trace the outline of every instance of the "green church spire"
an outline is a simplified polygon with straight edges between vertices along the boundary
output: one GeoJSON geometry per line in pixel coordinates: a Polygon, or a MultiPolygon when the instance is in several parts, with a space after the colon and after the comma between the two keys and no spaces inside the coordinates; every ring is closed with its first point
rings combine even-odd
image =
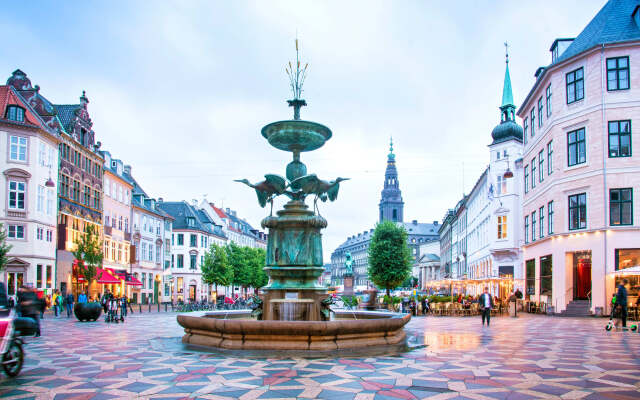
{"type": "Polygon", "coordinates": [[[509,64],[508,45],[505,41],[506,57],[506,65],[504,83],[503,88],[502,105],[500,106],[501,114],[501,121],[515,121],[515,107],[513,99],[512,89],[509,71],[509,64]]]}

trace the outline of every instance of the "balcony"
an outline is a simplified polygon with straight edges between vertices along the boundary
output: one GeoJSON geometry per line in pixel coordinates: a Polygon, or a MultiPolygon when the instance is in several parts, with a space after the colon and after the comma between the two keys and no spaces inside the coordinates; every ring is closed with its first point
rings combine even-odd
{"type": "Polygon", "coordinates": [[[107,236],[111,236],[112,234],[112,226],[105,225],[104,228],[104,234],[107,236]]]}
{"type": "Polygon", "coordinates": [[[25,218],[27,217],[27,213],[26,211],[14,210],[9,210],[7,211],[7,215],[8,217],[21,218],[25,218]]]}

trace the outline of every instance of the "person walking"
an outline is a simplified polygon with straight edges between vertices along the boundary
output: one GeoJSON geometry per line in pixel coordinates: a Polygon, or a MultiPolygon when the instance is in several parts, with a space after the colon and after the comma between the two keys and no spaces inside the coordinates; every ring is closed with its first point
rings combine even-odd
{"type": "Polygon", "coordinates": [[[66,305],[67,317],[69,318],[73,312],[74,298],[73,294],[70,291],[66,296],[66,305]]]}
{"type": "Polygon", "coordinates": [[[490,324],[490,320],[491,310],[494,305],[493,297],[488,293],[488,287],[484,287],[484,293],[479,297],[479,301],[480,307],[482,311],[481,313],[482,317],[482,324],[484,327],[485,319],[488,327],[490,324]]]}
{"type": "Polygon", "coordinates": [[[625,329],[626,327],[627,318],[628,314],[627,313],[628,301],[627,290],[625,286],[629,283],[627,279],[623,279],[618,288],[616,295],[616,299],[615,303],[619,309],[620,316],[622,323],[622,328],[625,329]]]}
{"type": "Polygon", "coordinates": [[[18,294],[18,300],[19,314],[23,317],[31,318],[35,321],[36,325],[36,337],[41,336],[39,312],[41,308],[41,304],[44,300],[39,299],[35,291],[32,288],[22,287],[18,294]]]}

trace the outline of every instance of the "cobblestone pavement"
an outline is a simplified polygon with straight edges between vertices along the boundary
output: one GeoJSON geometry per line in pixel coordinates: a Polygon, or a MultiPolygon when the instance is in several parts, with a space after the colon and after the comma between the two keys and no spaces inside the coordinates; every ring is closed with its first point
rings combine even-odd
{"type": "Polygon", "coordinates": [[[482,328],[479,318],[430,317],[413,319],[407,327],[412,350],[395,354],[367,354],[311,358],[279,354],[246,355],[237,353],[203,352],[186,348],[179,342],[182,332],[173,313],[133,315],[124,324],[82,323],[66,318],[43,320],[43,338],[28,339],[25,368],[17,379],[0,378],[0,399],[38,398],[52,399],[166,398],[239,399],[311,398],[336,400],[349,399],[531,399],[548,398],[577,399],[640,399],[640,334],[628,332],[604,332],[605,319],[576,319],[533,316],[493,318],[491,328],[482,328]]]}

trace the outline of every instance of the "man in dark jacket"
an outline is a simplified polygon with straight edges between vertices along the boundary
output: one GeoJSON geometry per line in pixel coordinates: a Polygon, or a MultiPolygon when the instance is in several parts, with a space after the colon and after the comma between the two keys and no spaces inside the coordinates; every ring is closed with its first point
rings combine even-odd
{"type": "Polygon", "coordinates": [[[493,297],[488,293],[488,287],[484,287],[484,293],[480,296],[478,302],[481,310],[482,320],[483,327],[486,319],[487,326],[491,325],[490,324],[490,316],[491,310],[494,305],[493,297]]]}
{"type": "Polygon", "coordinates": [[[67,317],[69,318],[73,312],[74,298],[73,294],[70,291],[66,296],[66,305],[67,317]]]}
{"type": "Polygon", "coordinates": [[[21,287],[18,296],[18,308],[21,316],[31,318],[36,322],[36,335],[38,338],[41,334],[40,329],[39,314],[42,300],[38,299],[36,292],[32,288],[21,287]]]}
{"type": "Polygon", "coordinates": [[[622,283],[618,287],[616,298],[616,307],[619,307],[620,315],[622,322],[622,327],[626,329],[627,314],[628,300],[626,287],[624,286],[628,284],[628,279],[623,279],[622,283]]]}

